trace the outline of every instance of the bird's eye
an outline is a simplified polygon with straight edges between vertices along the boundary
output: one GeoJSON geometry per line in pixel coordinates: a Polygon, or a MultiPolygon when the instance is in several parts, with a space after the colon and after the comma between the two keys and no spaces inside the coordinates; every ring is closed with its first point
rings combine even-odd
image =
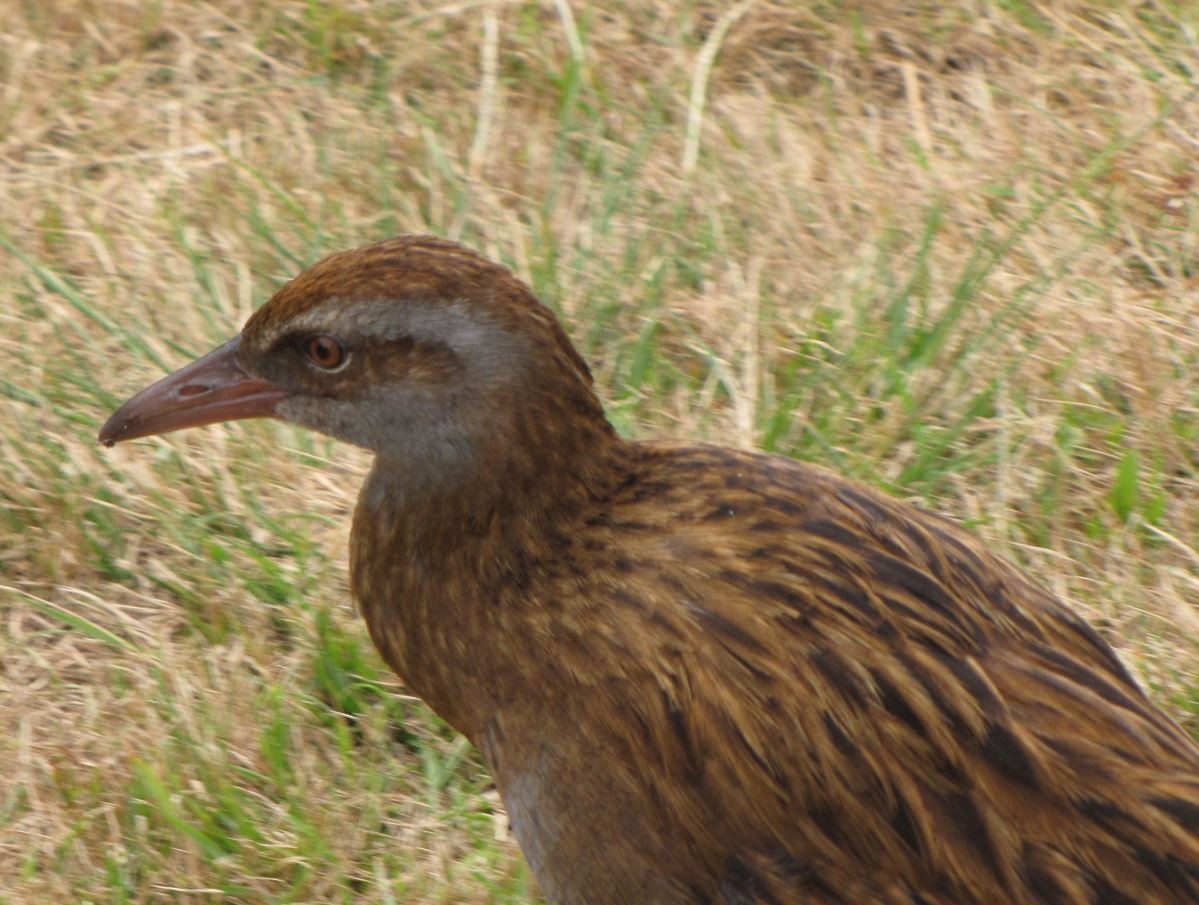
{"type": "Polygon", "coordinates": [[[332,337],[325,335],[317,335],[308,340],[306,349],[309,359],[320,368],[327,370],[335,370],[346,360],[346,353],[340,342],[332,337]]]}

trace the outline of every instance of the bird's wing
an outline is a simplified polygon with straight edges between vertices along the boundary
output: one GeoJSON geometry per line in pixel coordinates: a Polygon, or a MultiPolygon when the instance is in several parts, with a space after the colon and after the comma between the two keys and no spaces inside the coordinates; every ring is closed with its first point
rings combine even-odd
{"type": "Polygon", "coordinates": [[[747,460],[735,483],[701,503],[693,487],[686,513],[666,503],[676,530],[658,534],[688,569],[661,573],[633,594],[663,603],[654,618],[670,627],[653,635],[661,689],[665,714],[645,718],[666,727],[655,748],[717,801],[710,835],[743,840],[729,867],[729,890],[762,888],[761,901],[929,903],[1199,902],[1199,748],[1147,698],[1107,646],[1085,622],[951,523],[825,473],[775,459],[747,460]],[[777,895],[789,875],[796,893],[791,900],[777,895]]]}

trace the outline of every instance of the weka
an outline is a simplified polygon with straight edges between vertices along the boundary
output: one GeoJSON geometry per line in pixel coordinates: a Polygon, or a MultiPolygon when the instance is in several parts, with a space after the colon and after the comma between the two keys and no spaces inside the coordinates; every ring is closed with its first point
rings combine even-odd
{"type": "Polygon", "coordinates": [[[928,905],[1199,903],[1199,746],[1146,697],[1113,652],[1084,621],[953,523],[811,465],[727,448],[630,442],[617,437],[594,394],[590,372],[552,315],[512,273],[449,241],[406,236],[327,257],[283,287],[230,342],[129,400],[102,427],[104,444],[222,420],[271,415],[373,450],[376,459],[357,502],[350,550],[352,588],[375,644],[404,682],[482,750],[545,897],[552,903],[776,903],[928,905]]]}

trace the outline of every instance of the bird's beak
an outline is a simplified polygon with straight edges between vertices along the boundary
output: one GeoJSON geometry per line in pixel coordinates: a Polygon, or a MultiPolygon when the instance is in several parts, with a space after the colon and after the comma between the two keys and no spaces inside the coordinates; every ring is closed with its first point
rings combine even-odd
{"type": "Polygon", "coordinates": [[[118,408],[108,419],[99,432],[99,441],[107,447],[116,442],[224,421],[274,415],[276,405],[289,394],[282,387],[247,373],[237,361],[236,353],[242,339],[239,335],[206,355],[138,393],[118,408]]]}

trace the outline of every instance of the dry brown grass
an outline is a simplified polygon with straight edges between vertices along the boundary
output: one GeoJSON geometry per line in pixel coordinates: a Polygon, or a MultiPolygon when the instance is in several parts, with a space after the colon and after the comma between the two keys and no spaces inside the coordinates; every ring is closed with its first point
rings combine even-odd
{"type": "Polygon", "coordinates": [[[1199,711],[1199,506],[1196,399],[1199,328],[1199,14],[1188,3],[874,3],[849,11],[787,2],[613,4],[208,2],[0,0],[0,351],[0,759],[0,894],[8,901],[526,901],[528,879],[512,841],[494,839],[488,783],[477,761],[382,672],[347,604],[343,563],[348,508],[365,461],[359,453],[270,424],[208,429],[103,452],[92,439],[108,408],[134,388],[230,333],[281,281],[322,253],[402,231],[440,231],[507,261],[559,309],[591,359],[622,430],[757,444],[820,459],[958,514],[1088,611],[1183,720],[1199,711]]]}

